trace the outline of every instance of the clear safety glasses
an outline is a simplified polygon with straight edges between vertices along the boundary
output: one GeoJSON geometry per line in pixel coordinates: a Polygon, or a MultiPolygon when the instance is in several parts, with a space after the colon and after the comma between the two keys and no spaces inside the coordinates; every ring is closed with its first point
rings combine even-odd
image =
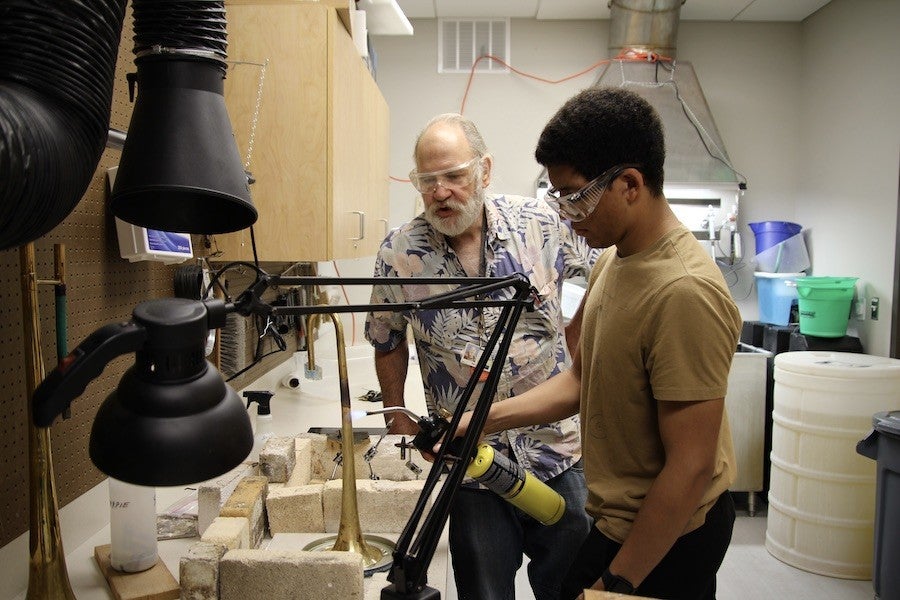
{"type": "Polygon", "coordinates": [[[434,193],[439,185],[445,189],[458,190],[466,187],[472,183],[475,177],[475,165],[482,157],[476,157],[460,165],[437,171],[421,173],[414,170],[409,173],[410,180],[415,189],[424,195],[429,195],[434,193]]]}
{"type": "Polygon", "coordinates": [[[593,212],[610,183],[624,171],[628,168],[639,168],[639,165],[629,164],[615,166],[609,169],[577,191],[562,195],[557,188],[551,188],[546,195],[546,201],[564,218],[574,222],[582,221],[593,212]]]}

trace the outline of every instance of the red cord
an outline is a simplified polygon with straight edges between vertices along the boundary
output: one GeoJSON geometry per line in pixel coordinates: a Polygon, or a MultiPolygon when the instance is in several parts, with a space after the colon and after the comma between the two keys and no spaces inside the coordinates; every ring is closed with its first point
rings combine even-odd
{"type": "MultiPolygon", "coordinates": [[[[530,74],[517,69],[496,56],[490,55],[482,55],[475,60],[470,70],[459,114],[464,114],[465,107],[473,79],[476,72],[476,67],[481,60],[488,59],[499,63],[519,75],[545,83],[552,84],[559,84],[581,76],[601,66],[609,63],[613,60],[644,62],[673,62],[672,58],[658,54],[654,52],[638,51],[629,49],[622,52],[613,59],[603,59],[580,71],[559,79],[553,80],[530,74]]],[[[409,183],[411,180],[390,176],[391,181],[409,183]]]]}
{"type": "Polygon", "coordinates": [[[526,73],[515,68],[496,56],[490,55],[481,55],[473,64],[471,68],[460,111],[460,115],[464,113],[466,101],[475,72],[475,68],[480,61],[484,59],[489,59],[499,63],[511,70],[513,72],[524,77],[550,84],[556,84],[571,80],[587,73],[606,63],[611,62],[607,59],[601,60],[581,71],[556,80],[552,80],[526,73]]]}

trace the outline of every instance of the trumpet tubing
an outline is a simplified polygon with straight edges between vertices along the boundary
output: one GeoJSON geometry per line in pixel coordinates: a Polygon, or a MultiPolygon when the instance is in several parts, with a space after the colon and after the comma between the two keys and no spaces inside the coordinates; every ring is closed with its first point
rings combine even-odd
{"type": "MultiPolygon", "coordinates": [[[[37,428],[31,420],[31,409],[25,411],[28,416],[29,508],[29,540],[30,544],[27,600],[51,599],[76,600],[68,576],[61,536],[49,428],[37,428]]],[[[45,374],[40,339],[41,333],[38,306],[34,243],[29,243],[20,248],[20,259],[26,363],[26,391],[29,401],[45,374]]]]}
{"type": "MultiPolygon", "coordinates": [[[[354,455],[350,397],[345,345],[341,320],[333,313],[328,313],[335,327],[341,402],[341,437],[342,467],[342,495],[341,516],[338,533],[332,550],[356,552],[362,556],[365,567],[372,566],[383,558],[381,550],[368,546],[362,533],[359,518],[357,496],[355,459],[354,455]]],[[[313,314],[309,320],[308,331],[314,331],[322,314],[313,314]]],[[[308,356],[314,357],[313,342],[311,338],[308,344],[308,356]]],[[[314,359],[310,360],[314,367],[314,359]]]]}

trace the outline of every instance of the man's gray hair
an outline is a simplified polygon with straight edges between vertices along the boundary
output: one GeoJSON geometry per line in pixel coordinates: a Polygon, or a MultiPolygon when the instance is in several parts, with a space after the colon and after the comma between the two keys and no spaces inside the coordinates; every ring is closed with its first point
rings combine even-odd
{"type": "MultiPolygon", "coordinates": [[[[458,125],[463,132],[466,139],[476,158],[483,158],[489,153],[484,140],[473,121],[458,113],[443,113],[432,118],[423,128],[418,135],[414,146],[413,159],[414,163],[417,163],[417,150],[422,137],[433,125],[441,123],[458,125]]],[[[483,173],[483,168],[482,161],[478,160],[476,164],[474,172],[477,180],[480,181],[483,173]]]]}
{"type": "Polygon", "coordinates": [[[488,150],[484,141],[474,122],[458,113],[444,113],[436,116],[431,119],[420,132],[416,139],[414,150],[413,159],[415,160],[419,143],[424,133],[434,125],[440,123],[454,124],[459,126],[462,130],[468,142],[476,157],[481,158],[488,154],[488,150]]]}

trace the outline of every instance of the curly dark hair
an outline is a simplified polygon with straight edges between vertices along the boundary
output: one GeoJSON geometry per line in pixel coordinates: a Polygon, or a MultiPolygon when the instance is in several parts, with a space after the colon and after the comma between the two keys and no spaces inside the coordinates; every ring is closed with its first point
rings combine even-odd
{"type": "Polygon", "coordinates": [[[587,179],[593,179],[611,167],[627,163],[639,164],[647,186],[654,194],[661,195],[664,178],[665,143],[662,123],[655,109],[640,95],[620,87],[593,87],[584,90],[569,99],[550,120],[542,131],[535,152],[535,159],[543,166],[568,165],[587,179]]]}

